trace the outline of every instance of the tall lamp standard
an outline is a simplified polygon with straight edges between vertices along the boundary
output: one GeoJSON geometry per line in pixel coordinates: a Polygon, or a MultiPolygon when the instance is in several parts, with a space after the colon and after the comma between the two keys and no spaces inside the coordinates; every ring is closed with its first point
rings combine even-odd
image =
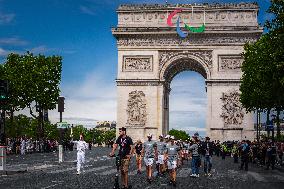
{"type": "MultiPolygon", "coordinates": [[[[64,129],[60,128],[59,129],[60,138],[59,143],[59,163],[63,162],[63,143],[64,133],[64,129]]],[[[62,112],[64,112],[64,102],[65,98],[60,96],[59,98],[58,96],[58,111],[60,114],[60,123],[62,123],[62,112]]]]}
{"type": "Polygon", "coordinates": [[[274,142],[275,139],[274,134],[274,124],[276,119],[276,115],[274,114],[271,116],[273,117],[272,120],[272,126],[273,124],[272,133],[272,141],[274,142]]]}

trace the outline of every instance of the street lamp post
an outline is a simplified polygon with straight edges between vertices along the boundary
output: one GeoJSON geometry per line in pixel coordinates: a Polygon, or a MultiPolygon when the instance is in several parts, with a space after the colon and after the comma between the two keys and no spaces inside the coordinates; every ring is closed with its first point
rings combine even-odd
{"type": "Polygon", "coordinates": [[[275,139],[274,134],[274,126],[276,115],[273,114],[272,117],[273,117],[272,122],[273,127],[272,130],[272,141],[274,142],[275,139]]]}
{"type": "MultiPolygon", "coordinates": [[[[64,133],[64,129],[60,128],[59,131],[60,136],[59,145],[59,163],[63,162],[63,141],[64,133]]],[[[58,111],[60,114],[60,123],[62,123],[62,112],[64,112],[64,102],[65,98],[60,96],[58,99],[58,111]]]]}

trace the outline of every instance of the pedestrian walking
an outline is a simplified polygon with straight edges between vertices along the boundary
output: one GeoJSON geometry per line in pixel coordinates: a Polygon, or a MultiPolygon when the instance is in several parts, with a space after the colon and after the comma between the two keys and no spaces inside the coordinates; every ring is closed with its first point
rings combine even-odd
{"type": "Polygon", "coordinates": [[[170,180],[169,185],[174,185],[172,186],[176,187],[176,174],[177,162],[178,154],[180,150],[178,146],[174,143],[174,136],[171,136],[170,139],[170,143],[166,148],[165,159],[167,162],[167,164],[170,176],[170,180]]]}
{"type": "Polygon", "coordinates": [[[131,138],[132,137],[127,136],[126,133],[126,128],[124,127],[121,128],[119,128],[119,133],[120,135],[113,146],[111,153],[108,155],[113,156],[114,156],[114,153],[118,146],[120,147],[119,150],[118,157],[120,160],[121,179],[123,187],[121,188],[123,189],[127,189],[132,187],[129,185],[128,184],[128,172],[130,159],[132,155],[133,151],[133,142],[131,138]]]}
{"type": "Polygon", "coordinates": [[[243,141],[241,145],[241,166],[240,168],[242,171],[243,167],[244,165],[245,167],[245,171],[248,171],[248,167],[249,157],[250,147],[248,143],[248,141],[243,141]]]}
{"type": "Polygon", "coordinates": [[[137,174],[141,174],[142,166],[142,153],[143,145],[140,139],[138,139],[136,144],[135,147],[136,160],[137,170],[137,174]]]}
{"type": "Polygon", "coordinates": [[[206,137],[206,141],[202,143],[202,154],[204,158],[204,168],[205,176],[211,176],[212,161],[213,149],[214,151],[213,147],[213,143],[211,141],[210,143],[210,138],[208,137],[206,137]]]}
{"type": "Polygon", "coordinates": [[[24,138],[25,137],[22,137],[20,143],[20,149],[21,155],[24,155],[26,150],[26,142],[24,138]]]}
{"type": "Polygon", "coordinates": [[[154,162],[154,158],[157,150],[157,145],[155,141],[152,141],[152,134],[148,134],[147,136],[148,140],[143,144],[142,154],[144,154],[144,160],[146,167],[147,182],[148,181],[150,184],[152,181],[152,166],[154,162]]]}
{"type": "Polygon", "coordinates": [[[156,143],[157,147],[156,162],[156,168],[159,176],[161,176],[164,172],[165,168],[164,163],[164,157],[166,150],[166,143],[164,143],[164,140],[163,135],[160,135],[159,138],[160,141],[157,141],[156,143]]]}
{"type": "Polygon", "coordinates": [[[275,143],[274,145],[274,142],[271,142],[268,147],[267,152],[267,157],[266,170],[269,170],[270,165],[272,169],[273,171],[275,167],[276,156],[277,154],[275,143]]]}
{"type": "Polygon", "coordinates": [[[190,151],[192,151],[192,163],[191,161],[192,174],[189,176],[194,177],[199,177],[199,167],[201,159],[200,158],[198,142],[198,138],[194,136],[193,139],[193,143],[189,148],[190,151]]]}
{"type": "Polygon", "coordinates": [[[84,141],[84,137],[83,134],[80,134],[80,138],[79,141],[75,141],[71,140],[72,143],[76,144],[77,150],[77,175],[81,174],[81,170],[83,170],[83,168],[85,161],[85,150],[88,149],[88,144],[84,141]]]}

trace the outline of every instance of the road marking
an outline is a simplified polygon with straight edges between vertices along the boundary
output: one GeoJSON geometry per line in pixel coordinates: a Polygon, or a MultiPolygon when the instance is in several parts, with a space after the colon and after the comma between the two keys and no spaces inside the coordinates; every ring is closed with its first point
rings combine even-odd
{"type": "Polygon", "coordinates": [[[95,171],[97,171],[105,169],[112,167],[113,166],[101,166],[103,167],[98,167],[90,169],[83,171],[83,173],[87,173],[95,171]]]}
{"type": "Polygon", "coordinates": [[[177,173],[177,177],[181,177],[184,178],[188,177],[188,176],[191,172],[191,168],[183,168],[177,173]]]}
{"type": "MultiPolygon", "coordinates": [[[[72,167],[68,168],[64,168],[60,170],[56,170],[47,172],[48,173],[60,173],[69,171],[74,170],[78,169],[76,168],[78,167],[72,167]]],[[[86,166],[82,166],[85,167],[90,167],[94,165],[84,165],[86,166]]]]}
{"type": "Polygon", "coordinates": [[[252,176],[255,180],[262,182],[266,182],[266,179],[258,173],[254,172],[252,172],[248,171],[247,173],[252,176]]]}
{"type": "Polygon", "coordinates": [[[51,185],[46,187],[42,187],[41,189],[45,189],[53,187],[59,185],[57,184],[53,184],[55,185],[51,185]]]}
{"type": "Polygon", "coordinates": [[[101,173],[98,174],[100,175],[110,175],[116,173],[117,173],[117,169],[110,169],[112,170],[105,171],[101,173]]]}
{"type": "Polygon", "coordinates": [[[280,175],[274,175],[273,177],[281,181],[284,181],[284,177],[280,175]]]}
{"type": "Polygon", "coordinates": [[[56,166],[57,165],[48,165],[44,164],[46,165],[42,165],[30,167],[27,168],[28,171],[34,170],[38,170],[45,169],[56,166]]]}

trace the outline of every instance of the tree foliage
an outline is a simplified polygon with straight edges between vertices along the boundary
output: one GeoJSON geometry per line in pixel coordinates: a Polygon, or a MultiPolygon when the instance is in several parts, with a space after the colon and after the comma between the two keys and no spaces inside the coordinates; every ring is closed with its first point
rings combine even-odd
{"type": "Polygon", "coordinates": [[[273,20],[268,20],[265,25],[269,32],[265,34],[256,42],[245,45],[243,56],[244,56],[244,62],[242,66],[243,75],[242,76],[240,89],[242,93],[241,96],[241,102],[247,111],[253,111],[258,109],[265,110],[269,113],[271,109],[275,109],[277,113],[277,135],[280,136],[280,127],[279,116],[284,107],[284,35],[284,0],[272,0],[270,8],[267,12],[273,14],[274,16],[273,20]]]}
{"type": "Polygon", "coordinates": [[[56,108],[56,106],[60,91],[59,86],[61,78],[62,64],[62,58],[59,56],[48,56],[40,55],[36,56],[31,53],[27,52],[26,54],[22,55],[12,53],[8,55],[6,62],[2,68],[4,73],[3,78],[9,81],[9,97],[8,104],[7,108],[12,114],[11,118],[13,119],[13,112],[20,109],[29,108],[31,116],[39,120],[38,121],[39,129],[38,133],[40,138],[44,134],[43,125],[43,110],[51,110],[56,108]]]}
{"type": "MultiPolygon", "coordinates": [[[[38,120],[33,118],[28,117],[25,115],[21,114],[14,117],[13,122],[7,121],[5,126],[6,136],[10,138],[15,138],[25,136],[29,138],[36,138],[37,134],[38,120]]],[[[51,124],[50,122],[45,122],[45,132],[43,137],[49,139],[58,139],[59,137],[59,133],[57,128],[55,124],[51,124]]]]}
{"type": "Polygon", "coordinates": [[[190,139],[190,137],[185,131],[172,129],[169,131],[169,135],[176,137],[174,138],[180,140],[185,140],[190,139]]]}

